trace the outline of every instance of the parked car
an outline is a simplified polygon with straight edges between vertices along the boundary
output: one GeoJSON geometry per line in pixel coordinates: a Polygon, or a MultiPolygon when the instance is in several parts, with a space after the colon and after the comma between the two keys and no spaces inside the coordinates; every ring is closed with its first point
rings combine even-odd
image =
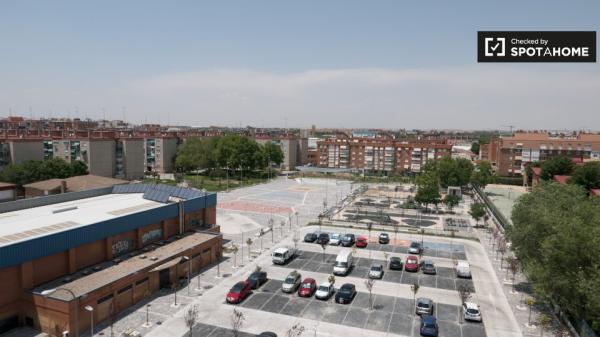
{"type": "Polygon", "coordinates": [[[422,247],[420,243],[415,241],[412,241],[410,245],[408,251],[409,253],[414,254],[421,254],[422,250],[422,247]]]}
{"type": "Polygon", "coordinates": [[[329,244],[332,245],[339,245],[341,241],[342,236],[338,233],[334,233],[330,235],[330,239],[329,244]]]}
{"type": "Polygon", "coordinates": [[[413,255],[409,255],[407,258],[407,259],[404,266],[405,271],[416,272],[418,272],[419,266],[418,258],[417,257],[413,255]]]}
{"type": "Polygon", "coordinates": [[[334,285],[328,282],[323,282],[325,283],[320,284],[315,293],[315,297],[318,299],[325,300],[329,299],[330,297],[334,292],[334,285]]]}
{"type": "Polygon", "coordinates": [[[431,274],[435,275],[437,271],[435,266],[434,262],[430,260],[425,260],[427,261],[423,261],[422,264],[421,268],[423,273],[426,274],[431,274]]]}
{"type": "Polygon", "coordinates": [[[329,236],[329,234],[325,233],[320,233],[316,241],[317,244],[328,244],[330,239],[329,236]]]}
{"type": "Polygon", "coordinates": [[[355,285],[350,283],[345,283],[347,284],[343,284],[337,292],[335,296],[335,301],[336,303],[345,304],[350,303],[356,295],[356,290],[355,285]]]}
{"type": "Polygon", "coordinates": [[[316,282],[314,279],[310,278],[306,278],[301,284],[299,288],[298,289],[298,295],[301,297],[311,297],[314,293],[316,290],[316,282]]]}
{"type": "Polygon", "coordinates": [[[373,278],[380,279],[383,277],[384,270],[383,272],[383,265],[379,263],[373,263],[370,268],[368,275],[369,278],[373,278]]]}
{"type": "Polygon", "coordinates": [[[348,274],[353,265],[353,259],[352,250],[346,249],[340,252],[336,257],[335,263],[333,269],[333,275],[342,275],[344,276],[348,274]]]}
{"type": "Polygon", "coordinates": [[[478,305],[472,302],[464,302],[462,308],[464,320],[481,322],[482,320],[482,316],[478,305]]]}
{"type": "Polygon", "coordinates": [[[276,333],[267,331],[268,332],[263,332],[258,335],[257,337],[278,337],[276,333]]]}
{"type": "Polygon", "coordinates": [[[360,235],[357,239],[355,245],[359,248],[363,248],[367,247],[368,241],[366,237],[362,235],[360,235]]]}
{"type": "Polygon", "coordinates": [[[433,315],[434,305],[434,301],[428,298],[418,298],[416,302],[415,309],[415,313],[418,315],[425,314],[429,315],[433,315]]]}
{"type": "Polygon", "coordinates": [[[258,289],[262,284],[266,283],[268,279],[267,276],[267,272],[263,271],[256,271],[252,273],[251,273],[247,279],[246,281],[250,284],[251,289],[258,289]]]}
{"type": "Polygon", "coordinates": [[[281,247],[275,249],[272,254],[272,260],[274,264],[280,264],[282,265],[287,263],[294,258],[294,257],[296,253],[295,249],[292,247],[281,247]]]}
{"type": "Polygon", "coordinates": [[[350,247],[354,245],[355,241],[355,237],[354,234],[353,234],[347,233],[349,234],[346,234],[342,237],[341,242],[342,246],[346,247],[350,247]]]}
{"type": "Polygon", "coordinates": [[[304,242],[311,243],[316,241],[318,237],[316,233],[312,232],[311,233],[307,233],[304,238],[304,242]]]}
{"type": "Polygon", "coordinates": [[[390,240],[389,235],[386,233],[381,233],[379,236],[379,243],[382,244],[389,244],[390,240]]]}
{"type": "Polygon", "coordinates": [[[229,303],[235,304],[239,303],[245,299],[252,292],[251,287],[249,282],[245,281],[240,281],[234,285],[226,295],[226,301],[229,303]]]}
{"type": "Polygon", "coordinates": [[[403,268],[403,263],[401,258],[399,257],[391,257],[390,260],[389,264],[389,268],[392,270],[402,270],[403,268]]]}
{"type": "Polygon", "coordinates": [[[470,264],[466,261],[458,261],[455,267],[456,275],[457,277],[466,278],[471,278],[470,264]]]}
{"type": "Polygon", "coordinates": [[[291,293],[295,291],[300,286],[301,280],[301,274],[297,272],[291,272],[286,278],[282,284],[282,291],[287,293],[291,293]]]}
{"type": "Polygon", "coordinates": [[[421,336],[433,337],[437,337],[438,335],[438,327],[436,318],[430,315],[422,315],[421,318],[420,328],[420,332],[421,336]]]}

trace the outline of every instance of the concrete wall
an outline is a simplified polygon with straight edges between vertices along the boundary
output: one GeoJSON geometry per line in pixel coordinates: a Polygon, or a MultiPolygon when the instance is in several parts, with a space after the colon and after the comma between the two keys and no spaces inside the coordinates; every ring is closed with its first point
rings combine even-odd
{"type": "Polygon", "coordinates": [[[174,162],[177,151],[177,146],[178,140],[175,138],[158,138],[156,144],[160,144],[160,148],[157,147],[157,161],[157,165],[160,165],[160,173],[172,173],[174,166],[174,162]]]}
{"type": "Polygon", "coordinates": [[[13,141],[9,142],[10,148],[11,163],[15,164],[19,164],[25,161],[30,160],[44,160],[43,147],[43,140],[37,140],[35,141],[13,141]]]}
{"type": "Polygon", "coordinates": [[[113,177],[115,173],[115,153],[116,149],[114,140],[91,140],[86,142],[88,145],[88,151],[87,160],[89,173],[91,174],[108,177],[113,177]]]}
{"type": "Polygon", "coordinates": [[[125,179],[131,180],[135,179],[139,179],[143,178],[145,169],[145,164],[144,139],[123,139],[123,160],[125,179]]]}

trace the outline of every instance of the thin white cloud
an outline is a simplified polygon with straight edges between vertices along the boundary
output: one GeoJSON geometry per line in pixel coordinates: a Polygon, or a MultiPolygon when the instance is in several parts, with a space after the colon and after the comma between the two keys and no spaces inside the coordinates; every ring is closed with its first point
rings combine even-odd
{"type": "MultiPolygon", "coordinates": [[[[116,83],[112,88],[66,88],[58,86],[50,88],[35,88],[35,106],[54,106],[56,111],[63,107],[78,106],[80,111],[100,111],[103,106],[112,113],[111,118],[121,118],[121,107],[127,107],[127,118],[137,121],[168,122],[189,125],[232,125],[283,126],[286,120],[288,126],[308,127],[312,124],[327,127],[424,128],[498,128],[509,124],[524,128],[579,128],[598,129],[600,125],[597,96],[600,91],[600,71],[596,65],[487,65],[478,64],[461,67],[414,69],[361,68],[357,69],[326,69],[289,73],[279,73],[241,69],[226,69],[172,73],[135,79],[125,83],[116,83]]],[[[31,92],[8,86],[0,92],[0,102],[27,107],[31,99],[31,92]]]]}

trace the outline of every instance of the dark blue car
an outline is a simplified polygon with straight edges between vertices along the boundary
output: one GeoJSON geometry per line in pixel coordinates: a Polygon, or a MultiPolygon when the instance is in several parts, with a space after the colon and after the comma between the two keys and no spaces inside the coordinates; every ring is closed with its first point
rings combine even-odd
{"type": "Polygon", "coordinates": [[[422,315],[421,317],[420,332],[421,336],[436,337],[438,336],[438,327],[437,323],[436,318],[430,315],[422,315]]]}

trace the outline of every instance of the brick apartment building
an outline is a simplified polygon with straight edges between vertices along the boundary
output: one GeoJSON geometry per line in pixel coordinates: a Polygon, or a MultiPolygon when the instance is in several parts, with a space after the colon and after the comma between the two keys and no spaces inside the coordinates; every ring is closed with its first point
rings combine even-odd
{"type": "Polygon", "coordinates": [[[89,329],[90,313],[84,309],[88,305],[93,308],[94,322],[100,322],[138,302],[153,292],[185,281],[189,267],[193,274],[221,257],[222,237],[216,224],[216,194],[207,194],[195,190],[162,185],[132,184],[49,196],[0,204],[0,211],[4,219],[0,231],[0,325],[0,334],[19,326],[29,326],[55,336],[62,336],[62,331],[70,331],[70,337],[89,329]]]}
{"type": "Polygon", "coordinates": [[[317,142],[318,166],[328,168],[349,168],[371,172],[380,172],[388,175],[420,172],[422,166],[429,160],[436,160],[452,154],[452,145],[446,144],[439,140],[423,141],[408,141],[396,140],[389,136],[374,138],[366,138],[350,137],[344,134],[339,134],[334,137],[317,142]]]}
{"type": "Polygon", "coordinates": [[[491,161],[498,175],[505,176],[519,176],[524,174],[525,168],[528,163],[539,161],[542,162],[549,158],[560,155],[566,156],[578,162],[583,162],[595,160],[600,160],[600,134],[578,133],[573,133],[569,134],[563,133],[535,132],[516,132],[513,136],[494,139],[488,144],[480,146],[480,159],[491,161]]]}

